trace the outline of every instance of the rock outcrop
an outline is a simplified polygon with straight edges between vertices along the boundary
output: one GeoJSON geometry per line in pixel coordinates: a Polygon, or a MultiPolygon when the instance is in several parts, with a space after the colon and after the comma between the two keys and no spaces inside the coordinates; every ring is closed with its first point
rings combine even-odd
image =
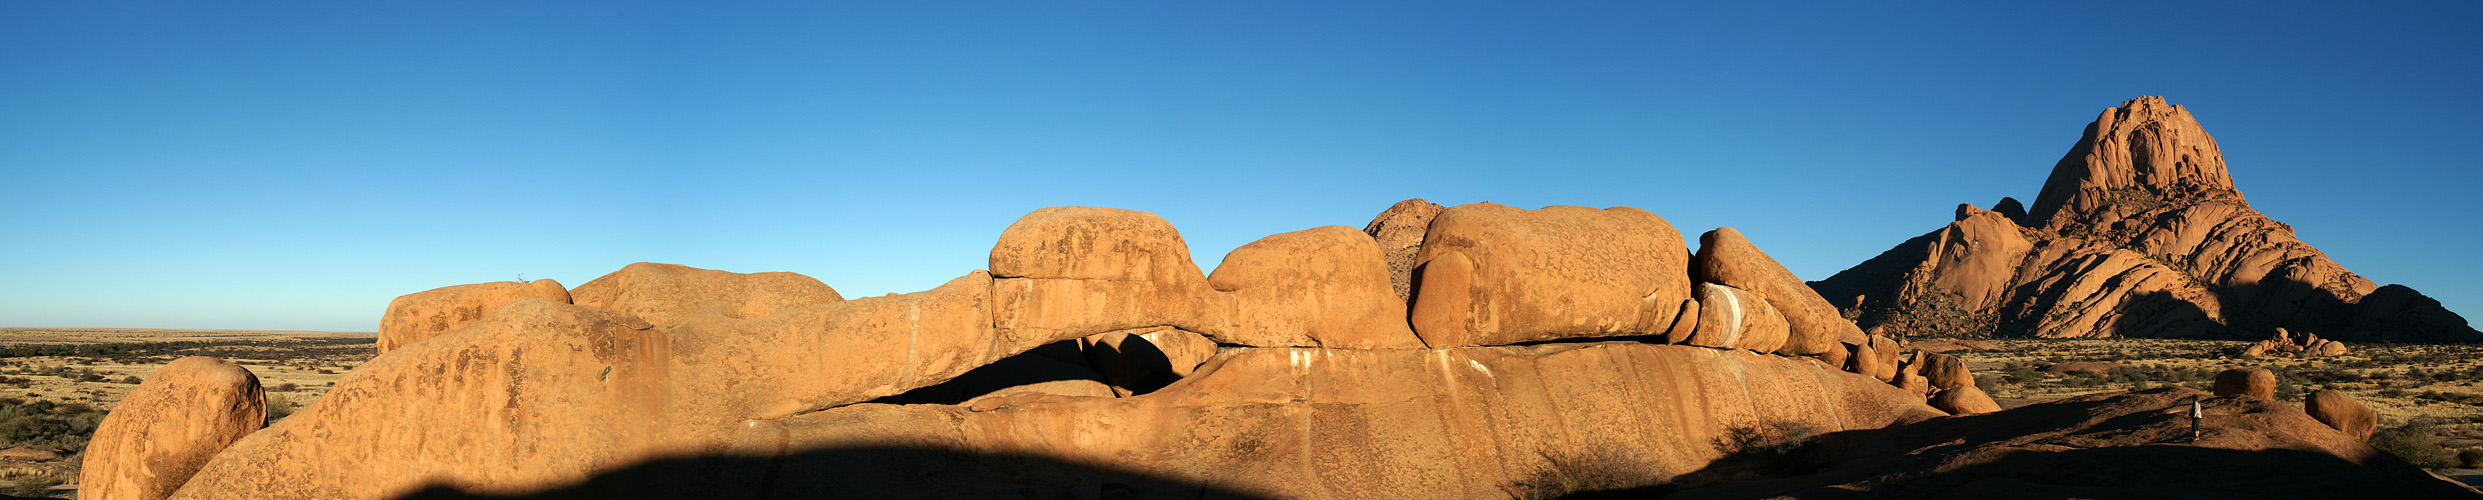
{"type": "Polygon", "coordinates": [[[320,401],[223,449],[174,493],[174,498],[396,498],[437,494],[657,497],[894,496],[1078,495],[1462,498],[1575,491],[1562,477],[1600,473],[1615,486],[1644,485],[1706,466],[1741,429],[1857,430],[1944,416],[1997,410],[1952,357],[1919,354],[1902,363],[1896,340],[1854,332],[1824,353],[1784,347],[1795,335],[1772,301],[1825,300],[1780,286],[1789,276],[1753,248],[1719,251],[1714,258],[1749,271],[1714,278],[1773,288],[1781,298],[1694,278],[1689,250],[1670,226],[1642,209],[1558,207],[1530,211],[1479,203],[1446,209],[1427,228],[1412,307],[1393,295],[1379,239],[1338,225],[1276,235],[1234,250],[1211,275],[1194,266],[1178,233],[1153,213],[1082,207],[1040,209],[1012,225],[992,248],[989,266],[927,291],[846,300],[818,281],[788,273],[741,274],[662,264],[637,263],[570,291],[575,303],[530,297],[503,303],[471,324],[385,353],[348,374],[320,401]]]}
{"type": "Polygon", "coordinates": [[[517,300],[530,298],[551,300],[566,303],[572,301],[570,293],[555,280],[538,279],[525,282],[498,282],[451,286],[401,296],[391,301],[383,316],[377,335],[376,350],[383,354],[399,347],[470,325],[498,307],[517,300]]]}
{"type": "Polygon", "coordinates": [[[239,365],[213,358],[187,357],[172,361],[155,372],[123,399],[95,430],[84,452],[79,498],[109,500],[166,499],[230,445],[266,426],[267,412],[264,392],[256,376],[239,365]]]}
{"type": "Polygon", "coordinates": [[[2105,111],[2056,166],[2033,205],[2023,214],[1961,206],[1956,221],[1812,285],[1870,332],[1912,336],[2141,337],[2238,337],[2275,327],[2326,332],[2339,339],[2366,341],[2483,341],[2465,319],[2404,286],[2379,287],[2346,269],[2294,235],[2292,229],[2253,210],[2238,192],[2216,144],[2187,109],[2147,96],[2105,111]]]}
{"type": "Polygon", "coordinates": [[[2308,332],[2293,332],[2283,328],[2277,328],[2271,337],[2244,347],[2239,353],[2241,357],[2250,358],[2270,356],[2330,357],[2350,354],[2350,349],[2341,342],[2320,338],[2315,334],[2308,332]]]}

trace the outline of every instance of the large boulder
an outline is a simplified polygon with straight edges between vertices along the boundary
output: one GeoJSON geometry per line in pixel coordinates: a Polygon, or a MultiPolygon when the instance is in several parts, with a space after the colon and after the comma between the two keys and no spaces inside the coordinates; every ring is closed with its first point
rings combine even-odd
{"type": "Polygon", "coordinates": [[[1696,301],[1702,305],[1696,310],[1699,316],[1696,328],[1685,344],[1706,347],[1729,349],[1744,349],[1760,352],[1774,352],[1782,347],[1788,335],[1788,328],[1784,320],[1768,301],[1752,292],[1728,286],[1710,283],[1699,283],[1696,301]]]}
{"type": "Polygon", "coordinates": [[[401,346],[439,335],[471,324],[501,306],[513,301],[530,298],[551,300],[564,303],[571,302],[571,294],[556,281],[549,279],[539,279],[526,282],[495,282],[444,287],[402,296],[392,300],[382,318],[377,335],[376,348],[378,353],[384,354],[401,346]]]}
{"type": "Polygon", "coordinates": [[[1222,318],[1207,318],[1207,311],[1229,311],[1226,299],[1209,287],[1205,276],[1192,261],[1185,242],[1171,224],[1153,213],[1096,207],[1048,207],[1025,215],[1004,231],[988,257],[993,282],[993,327],[1012,340],[1069,339],[1105,332],[1170,325],[1212,336],[1222,334],[1222,318]]]}
{"type": "Polygon", "coordinates": [[[1722,227],[1702,235],[1695,266],[1700,281],[1725,285],[1754,292],[1777,310],[1788,324],[1788,338],[1781,348],[1783,354],[1805,356],[1825,354],[1840,341],[1859,342],[1864,333],[1842,316],[1838,310],[1803,281],[1755,246],[1732,227],[1722,227]]]}
{"type": "Polygon", "coordinates": [[[2304,404],[2306,413],[2317,420],[2358,441],[2367,441],[2376,432],[2377,416],[2375,412],[2343,392],[2323,389],[2306,396],[2304,404]]]}
{"type": "Polygon", "coordinates": [[[1380,245],[1393,288],[1400,301],[1410,300],[1412,278],[1417,256],[1430,223],[1446,207],[1420,199],[1409,199],[1397,203],[1374,217],[1363,230],[1380,245]]]}
{"type": "Polygon", "coordinates": [[[1327,226],[1269,236],[1232,250],[1207,279],[1208,286],[1228,297],[1229,310],[1211,312],[1222,320],[1207,330],[1222,343],[1267,347],[1420,348],[1424,346],[1407,324],[1405,302],[1392,293],[1388,267],[1374,238],[1344,226],[1327,226]]]}
{"type": "Polygon", "coordinates": [[[264,393],[256,376],[239,365],[215,358],[187,357],[172,361],[156,371],[118,403],[95,430],[84,452],[79,497],[87,499],[119,500],[168,498],[223,449],[266,426],[267,412],[264,393]]]}
{"type": "Polygon", "coordinates": [[[2214,380],[2213,394],[2218,396],[2243,395],[2272,401],[2278,384],[2277,376],[2269,369],[2252,367],[2229,369],[2219,373],[2214,380]]]}
{"type": "Polygon", "coordinates": [[[636,316],[660,327],[670,327],[703,317],[742,319],[765,317],[780,311],[845,300],[833,288],[810,277],[788,272],[736,273],[670,264],[642,262],[632,264],[570,290],[569,295],[577,305],[607,309],[636,316]]]}
{"type": "Polygon", "coordinates": [[[1524,210],[1496,204],[1480,203],[1450,207],[1431,221],[1418,257],[1420,272],[1410,318],[1414,330],[1430,348],[1503,345],[1532,341],[1661,333],[1670,327],[1683,299],[1689,298],[1688,251],[1674,227],[1653,213],[1625,206],[1601,210],[1567,205],[1524,210]]]}
{"type": "Polygon", "coordinates": [[[1923,365],[1920,372],[1931,386],[1936,389],[1948,389],[1958,387],[1970,387],[1976,384],[1969,369],[1961,359],[1941,353],[1924,351],[1920,354],[1923,365]]]}

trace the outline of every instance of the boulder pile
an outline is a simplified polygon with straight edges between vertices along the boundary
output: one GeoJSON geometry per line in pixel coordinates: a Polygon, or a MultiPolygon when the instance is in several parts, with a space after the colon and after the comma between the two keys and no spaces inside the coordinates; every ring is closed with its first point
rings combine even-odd
{"type": "Polygon", "coordinates": [[[2246,359],[2267,356],[2329,357],[2349,355],[2350,351],[2342,342],[2320,338],[2315,334],[2308,332],[2295,333],[2282,328],[2276,328],[2274,333],[2270,338],[2259,341],[2243,348],[2239,354],[2246,359]]]}
{"type": "Polygon", "coordinates": [[[2483,334],[2434,300],[2401,285],[2380,286],[2348,270],[2296,236],[2292,228],[2252,209],[2237,189],[2216,142],[2186,108],[2144,96],[2105,110],[2054,168],[2030,209],[2005,196],[1990,211],[1962,203],[1949,226],[1913,239],[1812,286],[1870,332],[1904,336],[1995,336],[2062,338],[2147,337],[2236,338],[2271,328],[2320,331],[2344,340],[2413,342],[2480,341],[2483,334]]]}
{"type": "MultiPolygon", "coordinates": [[[[1003,232],[982,269],[925,292],[847,299],[823,282],[791,273],[744,274],[667,264],[637,263],[568,290],[549,280],[453,286],[399,297],[384,316],[383,353],[339,381],[327,396],[271,427],[228,432],[231,441],[178,447],[197,473],[152,473],[141,480],[114,479],[149,459],[144,453],[92,456],[88,481],[145,483],[153,498],[392,498],[421,494],[741,497],[1054,495],[1107,490],[1145,496],[1491,498],[1591,464],[1622,486],[1650,484],[1707,466],[1735,428],[1847,431],[1999,409],[1954,357],[1901,351],[1898,341],[1864,333],[1731,227],[1705,233],[1695,252],[1661,216],[1631,207],[1522,209],[1487,203],[1442,207],[1411,199],[1378,216],[1364,232],[1337,225],[1274,235],[1233,250],[1211,274],[1196,268],[1178,231],[1155,214],[1106,208],[1056,207],[1031,212],[1003,232]]],[[[181,403],[133,398],[107,419],[106,432],[206,416],[181,403]]]]}

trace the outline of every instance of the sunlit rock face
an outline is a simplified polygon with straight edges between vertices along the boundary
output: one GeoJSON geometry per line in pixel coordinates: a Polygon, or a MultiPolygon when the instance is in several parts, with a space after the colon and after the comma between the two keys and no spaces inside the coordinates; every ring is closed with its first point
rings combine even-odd
{"type": "Polygon", "coordinates": [[[1995,211],[1962,205],[1955,221],[1812,286],[1875,334],[1987,335],[2080,338],[2113,337],[2261,338],[2277,327],[2349,341],[2478,341],[2483,335],[2433,300],[2402,286],[2378,287],[2295,237],[2291,228],[2250,208],[2237,188],[2216,144],[2187,109],[2147,96],[2104,111],[2056,166],[2031,207],[2019,215],[2015,200],[2004,198],[1995,211]]]}

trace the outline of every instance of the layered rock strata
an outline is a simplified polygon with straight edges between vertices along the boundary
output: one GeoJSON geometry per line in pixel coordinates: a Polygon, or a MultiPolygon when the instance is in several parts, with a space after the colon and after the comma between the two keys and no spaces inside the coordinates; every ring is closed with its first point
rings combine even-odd
{"type": "MultiPolygon", "coordinates": [[[[2461,317],[2405,286],[2378,287],[2295,237],[2292,228],[2252,209],[2237,189],[2216,144],[2186,108],[2145,96],[2104,111],[2053,169],[2034,204],[2023,213],[1962,205],[1950,226],[1918,237],[1812,286],[1870,332],[1895,335],[2018,336],[2045,337],[2249,337],[2273,328],[2326,332],[2338,339],[2369,341],[2476,341],[2483,337],[2461,317]]],[[[2000,207],[2014,207],[2017,201],[2003,197],[2000,207]]]]}

